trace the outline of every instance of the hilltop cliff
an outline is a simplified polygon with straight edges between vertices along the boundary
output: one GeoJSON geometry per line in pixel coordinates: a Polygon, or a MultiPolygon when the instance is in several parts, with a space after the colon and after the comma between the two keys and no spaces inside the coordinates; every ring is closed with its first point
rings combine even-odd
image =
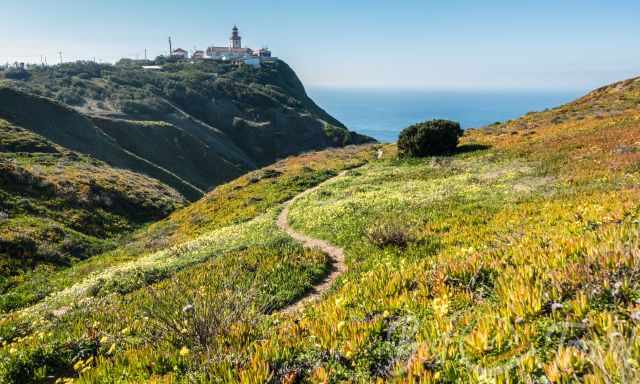
{"type": "Polygon", "coordinates": [[[373,140],[350,131],[316,105],[307,95],[300,81],[288,65],[281,61],[266,63],[260,68],[204,61],[195,63],[180,62],[164,64],[163,69],[154,71],[124,61],[115,66],[90,63],[76,63],[31,70],[25,80],[4,82],[6,86],[20,91],[0,90],[0,116],[10,116],[24,126],[54,141],[117,166],[148,174],[174,187],[190,199],[195,199],[214,186],[287,156],[311,150],[369,142],[373,140]],[[67,107],[57,106],[34,96],[55,100],[67,107]],[[76,130],[73,134],[61,137],[61,130],[76,130]]]}

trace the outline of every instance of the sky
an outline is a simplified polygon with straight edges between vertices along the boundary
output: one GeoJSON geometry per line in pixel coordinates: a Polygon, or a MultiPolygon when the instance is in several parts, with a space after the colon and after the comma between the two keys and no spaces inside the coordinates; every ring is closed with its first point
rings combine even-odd
{"type": "Polygon", "coordinates": [[[21,0],[4,2],[0,11],[0,63],[19,61],[39,63],[43,55],[49,64],[57,63],[61,51],[63,61],[86,59],[113,62],[122,57],[142,58],[146,49],[150,57],[168,52],[168,36],[172,37],[175,47],[204,49],[211,45],[226,45],[232,25],[238,24],[245,46],[256,48],[268,46],[276,56],[289,63],[307,86],[316,87],[447,90],[468,89],[492,90],[513,89],[588,89],[640,74],[640,1],[636,0],[370,0],[245,0],[241,1],[197,0],[82,0],[21,0]]]}

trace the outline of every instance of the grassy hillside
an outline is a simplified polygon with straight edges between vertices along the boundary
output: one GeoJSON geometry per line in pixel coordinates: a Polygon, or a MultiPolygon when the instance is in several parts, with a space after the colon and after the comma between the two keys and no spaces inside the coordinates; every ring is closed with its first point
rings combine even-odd
{"type": "Polygon", "coordinates": [[[23,126],[36,131],[59,144],[70,147],[72,138],[75,148],[114,165],[146,173],[174,187],[191,199],[195,199],[215,186],[285,157],[311,150],[369,142],[369,138],[350,132],[340,123],[316,105],[307,95],[302,84],[290,67],[283,62],[266,63],[260,68],[205,61],[197,63],[160,63],[164,69],[157,71],[144,70],[139,64],[123,61],[115,66],[81,62],[43,68],[32,68],[24,80],[5,81],[6,86],[55,100],[70,107],[42,110],[41,104],[31,101],[24,108],[24,95],[8,94],[9,90],[0,90],[0,113],[24,120],[23,126]],[[66,132],[73,137],[60,137],[62,125],[75,132],[66,132]],[[109,152],[105,153],[104,139],[109,139],[109,152]],[[122,151],[137,158],[137,162],[122,155],[122,151]]]}
{"type": "Polygon", "coordinates": [[[202,191],[174,173],[122,147],[87,117],[70,108],[43,97],[33,95],[5,87],[0,87],[0,117],[47,139],[56,144],[106,162],[115,167],[128,169],[151,176],[173,187],[189,198],[196,198],[201,195],[202,191]]]}
{"type": "Polygon", "coordinates": [[[6,382],[50,380],[65,377],[80,382],[383,382],[577,382],[602,383],[639,381],[640,277],[637,250],[640,216],[638,183],[640,179],[640,108],[636,79],[599,90],[576,102],[510,122],[466,133],[459,153],[449,157],[397,161],[394,146],[345,148],[286,160],[217,188],[198,202],[135,234],[127,245],[46,277],[36,272],[9,293],[19,298],[38,285],[48,295],[5,313],[0,321],[0,373],[6,382]],[[283,202],[345,169],[351,170],[291,205],[289,221],[297,231],[326,240],[346,250],[348,270],[324,296],[299,312],[282,313],[277,310],[298,299],[331,270],[326,255],[299,247],[274,224],[283,202]]]}
{"type": "MultiPolygon", "coordinates": [[[[150,221],[160,220],[185,202],[184,198],[174,190],[155,180],[127,171],[115,169],[102,162],[61,147],[30,131],[0,119],[0,292],[5,293],[24,280],[24,276],[37,266],[41,272],[49,272],[102,252],[114,246],[113,239],[131,231],[150,221]]],[[[4,294],[0,302],[0,309],[12,308],[16,303],[4,294]]]]}

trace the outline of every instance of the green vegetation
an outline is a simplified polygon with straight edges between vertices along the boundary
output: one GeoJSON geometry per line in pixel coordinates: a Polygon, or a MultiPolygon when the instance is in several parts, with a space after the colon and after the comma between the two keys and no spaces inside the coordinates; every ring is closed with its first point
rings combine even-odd
{"type": "Polygon", "coordinates": [[[446,120],[432,120],[410,126],[401,132],[397,145],[400,156],[407,157],[422,157],[449,154],[454,152],[463,133],[459,123],[446,120]]]}
{"type": "Polygon", "coordinates": [[[4,86],[22,91],[28,95],[0,88],[0,116],[8,116],[10,121],[40,134],[59,145],[87,154],[115,166],[147,174],[175,188],[190,200],[195,200],[214,187],[290,155],[330,147],[339,147],[373,141],[368,138],[349,131],[340,123],[316,105],[308,96],[293,70],[284,62],[265,63],[261,68],[211,61],[145,63],[163,65],[163,70],[146,70],[136,63],[126,60],[114,65],[79,62],[47,67],[30,67],[27,79],[2,82],[4,86]],[[55,105],[52,100],[65,104],[68,108],[55,105]]]}
{"type": "Polygon", "coordinates": [[[47,382],[57,379],[85,383],[108,382],[413,382],[438,383],[585,382],[590,383],[637,382],[640,378],[640,343],[640,268],[638,264],[640,104],[634,93],[639,79],[614,85],[564,107],[465,134],[457,151],[449,157],[397,158],[395,144],[382,147],[383,159],[377,159],[378,146],[349,147],[292,157],[216,188],[203,199],[138,232],[124,246],[55,272],[34,271],[7,292],[20,297],[38,285],[46,294],[5,313],[0,320],[0,380],[7,382],[47,382]],[[277,311],[300,298],[327,275],[332,267],[323,253],[302,248],[274,224],[285,200],[347,171],[290,205],[289,223],[299,232],[329,241],[345,250],[348,269],[322,297],[297,312],[277,311]],[[558,121],[560,111],[574,110],[576,115],[558,121]],[[606,114],[599,105],[613,105],[606,114]],[[516,127],[536,125],[535,131],[516,127]]]}
{"type": "MultiPolygon", "coordinates": [[[[240,344],[224,342],[217,346],[225,351],[216,355],[224,359],[193,359],[204,350],[191,336],[176,340],[176,336],[152,334],[157,327],[146,323],[156,321],[159,313],[181,311],[188,301],[195,307],[196,297],[201,291],[205,298],[230,298],[213,304],[220,316],[231,307],[225,304],[241,300],[245,292],[263,314],[285,306],[301,295],[326,274],[329,267],[325,255],[316,251],[304,250],[275,227],[275,216],[280,202],[335,175],[342,169],[355,167],[374,157],[374,148],[350,148],[310,154],[282,161],[267,169],[254,172],[216,190],[195,205],[203,212],[198,216],[182,211],[138,233],[127,246],[81,262],[61,271],[35,271],[6,294],[20,299],[37,287],[42,294],[35,302],[22,302],[22,306],[34,305],[6,314],[0,322],[0,336],[5,342],[8,360],[0,360],[0,371],[7,382],[19,377],[35,381],[48,376],[75,376],[79,371],[90,372],[95,363],[105,357],[104,371],[90,373],[125,378],[134,381],[158,375],[181,375],[198,367],[199,375],[220,377],[226,365],[237,362],[235,351],[241,351],[267,329],[263,323],[249,334],[243,333],[236,339],[240,344]],[[147,357],[137,362],[148,369],[127,376],[120,363],[108,358],[128,348],[139,350],[131,358],[147,357]],[[153,356],[146,353],[149,341],[168,352],[153,356]],[[227,292],[228,283],[232,279],[234,287],[246,287],[239,293],[227,292]],[[77,346],[87,344],[95,346],[88,352],[78,353],[77,346]],[[176,343],[179,352],[186,346],[189,356],[174,353],[176,343]],[[122,323],[136,325],[123,330],[122,323]],[[14,353],[8,343],[17,346],[14,353]],[[43,359],[42,355],[51,356],[52,360],[43,359]],[[93,328],[88,332],[87,320],[93,328]]],[[[227,328],[236,332],[240,323],[227,324],[227,328]]],[[[230,337],[228,332],[221,332],[215,337],[230,337]]]]}
{"type": "Polygon", "coordinates": [[[177,192],[152,179],[127,171],[115,169],[99,161],[67,150],[34,133],[0,119],[0,291],[3,295],[0,299],[0,310],[7,311],[42,298],[43,293],[39,287],[24,294],[21,299],[7,292],[20,283],[37,267],[41,274],[60,268],[67,267],[75,262],[103,252],[115,246],[115,239],[149,222],[161,219],[186,202],[177,192]]]}

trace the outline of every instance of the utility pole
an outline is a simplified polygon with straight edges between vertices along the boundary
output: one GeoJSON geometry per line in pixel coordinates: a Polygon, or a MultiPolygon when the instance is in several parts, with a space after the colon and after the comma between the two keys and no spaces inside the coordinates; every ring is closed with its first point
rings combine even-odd
{"type": "Polygon", "coordinates": [[[147,50],[145,47],[144,54],[144,58],[146,62],[148,59],[147,50]]]}
{"type": "Polygon", "coordinates": [[[168,38],[169,44],[169,57],[171,57],[173,52],[172,47],[172,41],[171,37],[168,38]]]}
{"type": "Polygon", "coordinates": [[[58,52],[59,58],[59,63],[62,64],[63,60],[62,51],[60,51],[58,52]]]}

